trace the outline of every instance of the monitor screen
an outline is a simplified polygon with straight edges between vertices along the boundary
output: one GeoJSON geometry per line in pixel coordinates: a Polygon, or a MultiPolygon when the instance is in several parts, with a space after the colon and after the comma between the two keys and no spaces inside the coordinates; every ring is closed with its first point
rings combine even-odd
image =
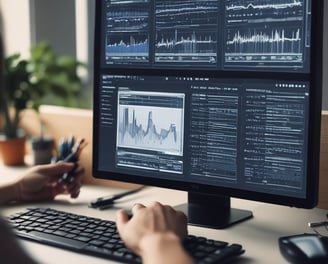
{"type": "Polygon", "coordinates": [[[229,207],[231,197],[312,209],[317,204],[318,184],[322,82],[322,52],[323,2],[318,0],[105,0],[96,1],[96,16],[94,74],[93,176],[101,178],[188,191],[188,216],[191,223],[220,228],[252,217],[252,212],[229,207]]]}

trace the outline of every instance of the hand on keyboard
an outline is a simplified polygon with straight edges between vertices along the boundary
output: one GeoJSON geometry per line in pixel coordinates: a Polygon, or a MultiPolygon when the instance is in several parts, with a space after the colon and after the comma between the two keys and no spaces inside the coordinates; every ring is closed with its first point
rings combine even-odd
{"type": "Polygon", "coordinates": [[[156,202],[147,207],[141,204],[135,204],[132,210],[133,217],[130,219],[127,213],[123,210],[117,211],[117,227],[121,237],[128,247],[130,248],[139,255],[148,263],[154,263],[159,259],[163,259],[167,263],[174,263],[173,260],[177,263],[193,263],[193,261],[183,248],[182,246],[182,242],[187,235],[187,217],[182,212],[174,210],[172,207],[163,205],[157,202],[156,202]]]}

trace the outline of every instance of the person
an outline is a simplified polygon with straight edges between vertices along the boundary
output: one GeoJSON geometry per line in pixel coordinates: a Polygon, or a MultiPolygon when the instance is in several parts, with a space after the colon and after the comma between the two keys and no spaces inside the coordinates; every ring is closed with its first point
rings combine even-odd
{"type": "MultiPolygon", "coordinates": [[[[67,162],[57,162],[59,163],[34,166],[28,169],[20,176],[16,179],[8,183],[0,184],[0,205],[6,205],[14,203],[45,201],[49,201],[54,200],[57,196],[62,194],[66,195],[70,195],[71,198],[76,198],[79,196],[81,184],[81,178],[84,172],[84,169],[81,165],[67,162]],[[65,173],[72,171],[74,169],[74,180],[70,183],[66,183],[63,181],[59,181],[60,177],[65,173]]],[[[0,255],[1,263],[20,263],[33,264],[35,262],[19,245],[8,226],[3,219],[0,218],[0,255]]]]}
{"type": "Polygon", "coordinates": [[[183,248],[182,241],[187,234],[187,218],[185,214],[180,211],[176,211],[170,206],[162,204],[158,202],[154,202],[147,207],[138,203],[133,206],[132,211],[132,217],[130,218],[127,212],[123,210],[119,210],[116,214],[117,218],[116,220],[118,231],[122,239],[128,247],[142,258],[143,263],[148,264],[189,264],[194,263],[192,259],[183,248]]]}
{"type": "MultiPolygon", "coordinates": [[[[191,264],[193,261],[183,248],[182,243],[183,238],[187,235],[187,218],[182,212],[174,210],[171,206],[163,205],[158,202],[154,202],[147,207],[138,203],[133,206],[132,211],[133,216],[131,218],[125,210],[119,210],[116,214],[116,218],[118,231],[122,239],[131,250],[142,257],[143,263],[160,264],[168,263],[191,264]]],[[[74,168],[74,163],[60,162],[55,164],[42,165],[34,166],[29,169],[19,178],[9,183],[0,185],[0,204],[5,204],[51,200],[60,194],[66,194],[73,198],[77,198],[79,194],[81,184],[79,179],[83,171],[82,167],[78,166],[75,171],[76,176],[74,182],[70,184],[58,181],[62,174],[71,170],[74,168]]],[[[19,245],[9,228],[4,221],[0,219],[0,245],[0,258],[3,263],[21,263],[32,264],[36,263],[19,245]]]]}
{"type": "MultiPolygon", "coordinates": [[[[176,211],[171,207],[167,205],[163,205],[158,202],[155,202],[147,207],[141,204],[137,204],[132,208],[133,216],[130,218],[126,211],[120,209],[117,213],[117,226],[119,234],[128,247],[137,254],[141,256],[143,263],[155,264],[170,263],[189,264],[194,262],[183,248],[182,243],[183,238],[187,235],[187,221],[186,217],[182,212],[176,211]]],[[[83,169],[80,165],[75,169],[76,176],[74,182],[69,184],[58,181],[62,174],[71,170],[76,166],[72,163],[63,162],[59,162],[55,164],[39,165],[31,168],[15,181],[0,185],[0,205],[15,203],[40,201],[47,200],[53,200],[60,194],[64,194],[69,195],[73,198],[77,198],[79,194],[81,184],[78,176],[83,173],[83,169]]],[[[0,218],[0,257],[1,263],[30,264],[37,263],[23,249],[15,238],[7,224],[0,218]]],[[[0,84],[3,84],[3,54],[1,34],[1,24],[0,26],[0,84]]]]}
{"type": "MultiPolygon", "coordinates": [[[[187,218],[182,212],[174,210],[171,206],[163,205],[157,201],[147,206],[138,203],[133,206],[132,211],[133,216],[131,218],[125,210],[119,210],[116,214],[116,218],[118,231],[122,239],[131,250],[142,257],[143,263],[160,264],[168,263],[191,264],[193,261],[183,248],[182,241],[187,234],[187,218]]],[[[71,198],[77,198],[79,194],[81,183],[79,179],[83,172],[83,167],[78,166],[75,171],[76,176],[74,182],[70,184],[58,181],[62,174],[71,170],[74,168],[74,163],[60,162],[55,164],[41,165],[35,166],[30,168],[17,179],[5,184],[0,185],[0,204],[5,204],[54,200],[58,195],[63,194],[70,195],[71,198]]],[[[0,245],[0,258],[3,263],[22,263],[31,264],[36,263],[19,245],[9,228],[4,221],[0,219],[0,245]]]]}
{"type": "Polygon", "coordinates": [[[30,168],[17,179],[8,183],[0,185],[0,205],[17,202],[32,202],[49,200],[53,200],[58,194],[68,194],[73,198],[77,198],[80,192],[81,182],[80,177],[83,173],[84,169],[80,164],[75,170],[75,164],[67,162],[60,162],[53,164],[39,165],[30,168]],[[65,173],[74,169],[75,176],[73,183],[68,184],[64,182],[59,182],[60,177],[65,173]]]}

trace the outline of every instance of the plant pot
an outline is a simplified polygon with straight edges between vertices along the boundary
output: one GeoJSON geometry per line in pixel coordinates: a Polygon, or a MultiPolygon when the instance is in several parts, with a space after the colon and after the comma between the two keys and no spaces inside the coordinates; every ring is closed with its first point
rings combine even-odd
{"type": "Polygon", "coordinates": [[[11,166],[15,166],[24,165],[25,163],[24,158],[25,160],[25,154],[26,136],[18,137],[20,138],[10,139],[6,139],[4,136],[0,135],[0,159],[2,159],[4,165],[11,166]]]}

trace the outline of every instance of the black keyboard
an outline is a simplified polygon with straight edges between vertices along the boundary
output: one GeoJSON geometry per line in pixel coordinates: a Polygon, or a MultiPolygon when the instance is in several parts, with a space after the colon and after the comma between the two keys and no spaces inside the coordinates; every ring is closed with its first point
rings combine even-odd
{"type": "MultiPolygon", "coordinates": [[[[125,263],[142,263],[141,259],[126,247],[124,243],[121,239],[117,231],[115,222],[56,210],[48,208],[29,208],[24,211],[17,213],[9,217],[9,221],[18,237],[24,238],[46,244],[63,248],[82,253],[119,261],[125,263]]],[[[231,259],[244,253],[242,246],[238,244],[228,244],[227,242],[215,240],[189,235],[184,242],[184,246],[188,253],[194,258],[196,263],[208,264],[213,263],[225,263],[231,259]]]]}

